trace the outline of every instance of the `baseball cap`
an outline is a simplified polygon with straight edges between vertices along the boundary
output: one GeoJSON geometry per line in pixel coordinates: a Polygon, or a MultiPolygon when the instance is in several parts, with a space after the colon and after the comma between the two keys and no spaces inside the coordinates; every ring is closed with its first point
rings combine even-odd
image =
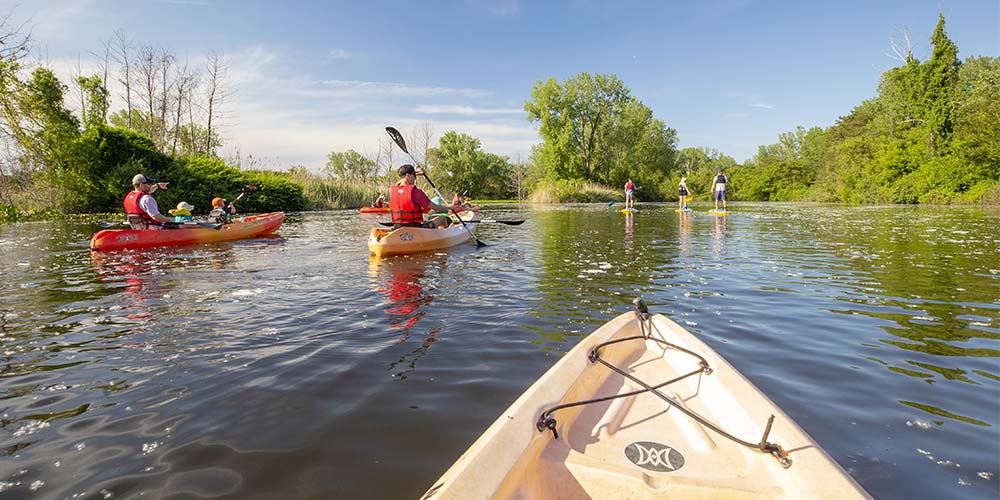
{"type": "Polygon", "coordinates": [[[398,168],[398,174],[400,178],[408,174],[416,175],[415,168],[412,164],[404,164],[398,168]]]}
{"type": "Polygon", "coordinates": [[[135,186],[145,183],[150,184],[154,184],[157,182],[155,179],[151,179],[140,173],[133,176],[132,181],[132,185],[135,186]]]}
{"type": "Polygon", "coordinates": [[[177,207],[175,208],[190,211],[194,210],[194,206],[186,202],[182,201],[177,205],[177,207]]]}

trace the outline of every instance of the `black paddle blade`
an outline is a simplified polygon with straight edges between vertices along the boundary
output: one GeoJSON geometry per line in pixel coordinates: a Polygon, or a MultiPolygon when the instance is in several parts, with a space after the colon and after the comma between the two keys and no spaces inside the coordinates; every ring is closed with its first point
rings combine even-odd
{"type": "Polygon", "coordinates": [[[392,139],[400,148],[402,150],[408,154],[409,153],[406,146],[405,141],[402,135],[394,128],[390,126],[385,127],[385,129],[388,134],[392,139]]]}
{"type": "Polygon", "coordinates": [[[243,192],[247,193],[258,189],[257,186],[253,185],[245,185],[243,189],[243,192]]]}

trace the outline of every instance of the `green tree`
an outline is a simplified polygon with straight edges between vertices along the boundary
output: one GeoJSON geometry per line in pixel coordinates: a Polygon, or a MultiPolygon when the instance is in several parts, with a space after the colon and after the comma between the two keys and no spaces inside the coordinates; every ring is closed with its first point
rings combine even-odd
{"type": "Polygon", "coordinates": [[[934,145],[939,146],[945,144],[950,140],[953,129],[953,111],[955,102],[953,96],[958,84],[960,63],[957,56],[958,51],[957,47],[947,36],[945,32],[945,20],[943,14],[939,14],[939,19],[931,39],[934,48],[930,59],[923,67],[925,83],[925,88],[922,98],[922,106],[925,110],[927,120],[934,134],[934,145]]]}
{"type": "Polygon", "coordinates": [[[27,153],[29,160],[43,166],[51,166],[63,147],[79,135],[79,121],[64,105],[64,97],[67,87],[59,81],[52,71],[46,68],[38,68],[32,72],[32,78],[24,85],[20,100],[20,108],[25,120],[33,126],[28,133],[22,136],[20,145],[27,153]]]}
{"type": "Polygon", "coordinates": [[[543,142],[536,156],[549,180],[563,179],[591,181],[607,185],[622,185],[631,177],[639,187],[637,197],[650,199],[663,198],[667,192],[662,182],[676,166],[676,132],[654,117],[651,110],[630,94],[629,89],[614,75],[581,73],[560,83],[553,78],[535,83],[531,94],[532,100],[525,103],[529,121],[538,123],[543,142]]]}
{"type": "Polygon", "coordinates": [[[99,76],[95,75],[89,77],[79,77],[78,82],[85,95],[82,111],[81,112],[84,129],[88,130],[95,126],[106,124],[109,102],[109,93],[103,82],[99,76]]]}
{"type": "Polygon", "coordinates": [[[545,162],[556,178],[578,178],[599,181],[605,178],[610,165],[598,165],[599,160],[604,152],[599,149],[608,145],[602,140],[624,106],[632,100],[628,90],[617,76],[582,73],[568,79],[561,86],[554,78],[536,82],[531,93],[532,100],[525,103],[529,121],[540,122],[540,133],[544,141],[543,150],[545,162]]]}
{"type": "Polygon", "coordinates": [[[430,171],[439,187],[443,189],[442,194],[457,193],[461,194],[467,192],[474,196],[485,197],[503,198],[512,194],[511,185],[512,167],[506,157],[482,151],[480,140],[467,134],[460,134],[454,131],[449,131],[442,136],[439,142],[439,146],[428,151],[428,162],[434,165],[430,171]]]}
{"type": "Polygon", "coordinates": [[[377,174],[377,163],[352,149],[343,152],[331,152],[328,156],[328,160],[324,168],[328,176],[332,177],[350,179],[360,179],[365,180],[377,174]]]}

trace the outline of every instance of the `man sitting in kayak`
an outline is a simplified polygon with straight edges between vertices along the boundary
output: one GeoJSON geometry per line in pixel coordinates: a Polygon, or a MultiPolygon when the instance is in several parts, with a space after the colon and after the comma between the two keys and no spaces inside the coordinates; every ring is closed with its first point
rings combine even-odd
{"type": "Polygon", "coordinates": [[[169,183],[164,182],[158,183],[140,173],[135,175],[132,179],[133,190],[125,198],[123,203],[131,229],[161,229],[164,223],[171,223],[175,221],[171,218],[163,215],[159,212],[157,203],[150,194],[160,188],[167,189],[169,183]]]}
{"type": "Polygon", "coordinates": [[[400,181],[390,188],[390,210],[394,227],[436,227],[443,228],[449,226],[450,220],[448,216],[439,216],[425,222],[422,214],[428,209],[434,212],[448,213],[457,209],[458,207],[435,203],[420,189],[415,184],[417,175],[423,175],[423,169],[418,169],[409,164],[403,164],[398,170],[400,181]]]}
{"type": "Polygon", "coordinates": [[[373,207],[378,208],[382,208],[384,205],[385,199],[384,195],[380,193],[377,198],[373,205],[373,207]]]}

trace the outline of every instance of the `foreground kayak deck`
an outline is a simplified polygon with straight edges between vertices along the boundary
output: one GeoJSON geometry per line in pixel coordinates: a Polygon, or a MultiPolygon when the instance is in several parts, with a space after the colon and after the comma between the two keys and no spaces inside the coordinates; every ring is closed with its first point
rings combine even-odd
{"type": "Polygon", "coordinates": [[[492,498],[557,499],[598,498],[617,499],[703,498],[718,499],[824,499],[871,498],[794,422],[712,349],[665,316],[632,312],[617,317],[580,342],[510,406],[432,487],[421,499],[479,499],[492,498]],[[627,396],[577,406],[573,402],[618,395],[627,396]],[[714,430],[712,426],[744,442],[739,443],[714,430]],[[629,377],[608,368],[604,362],[616,367],[629,377]],[[663,398],[646,389],[654,385],[663,398]],[[587,357],[597,348],[594,362],[587,357]],[[774,424],[766,431],[771,415],[774,424]]]}
{"type": "Polygon", "coordinates": [[[122,230],[103,230],[94,235],[90,242],[90,249],[104,251],[145,248],[161,246],[174,246],[244,239],[272,233],[280,227],[285,217],[284,211],[244,217],[218,229],[202,227],[187,227],[175,229],[145,230],[126,229],[122,230]]]}

